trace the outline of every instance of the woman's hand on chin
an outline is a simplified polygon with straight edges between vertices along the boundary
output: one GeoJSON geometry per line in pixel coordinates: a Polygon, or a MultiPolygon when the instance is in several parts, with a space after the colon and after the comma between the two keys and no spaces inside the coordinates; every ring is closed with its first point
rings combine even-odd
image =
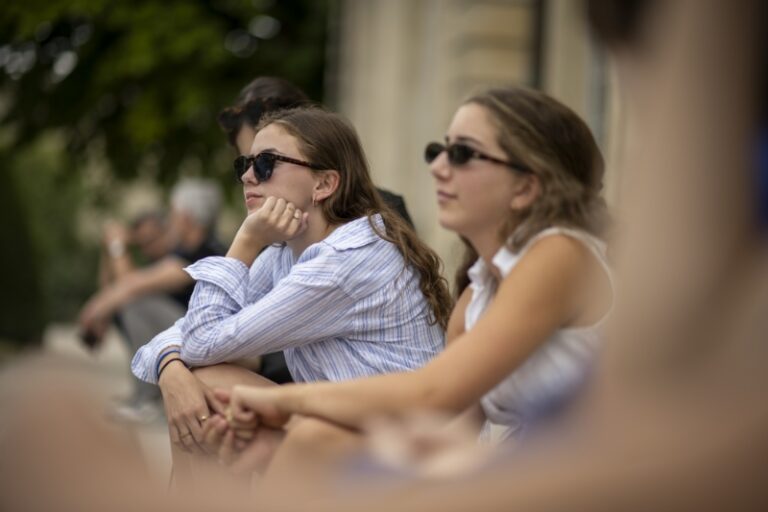
{"type": "Polygon", "coordinates": [[[227,256],[239,259],[249,266],[263,248],[269,245],[290,240],[302,234],[307,228],[308,213],[303,212],[292,203],[280,198],[271,196],[266,198],[264,204],[246,217],[237,233],[227,256]]]}
{"type": "Polygon", "coordinates": [[[261,207],[246,217],[237,235],[246,237],[263,246],[286,241],[296,237],[306,230],[308,214],[300,210],[292,203],[282,198],[268,196],[261,207]]]}

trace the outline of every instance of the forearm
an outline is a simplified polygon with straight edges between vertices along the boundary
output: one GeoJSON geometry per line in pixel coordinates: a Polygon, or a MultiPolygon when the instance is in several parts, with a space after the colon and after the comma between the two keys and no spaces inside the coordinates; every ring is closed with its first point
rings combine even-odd
{"type": "Polygon", "coordinates": [[[180,324],[180,331],[185,342],[181,356],[186,363],[193,366],[207,366],[233,360],[240,357],[260,355],[255,344],[249,343],[239,318],[234,318],[242,309],[238,299],[234,299],[216,285],[209,282],[199,281],[189,305],[188,313],[180,324]]]}
{"type": "Polygon", "coordinates": [[[108,316],[112,315],[119,311],[122,307],[131,302],[136,296],[133,289],[125,283],[120,281],[111,281],[113,282],[103,289],[101,293],[104,306],[108,316]]]}
{"type": "Polygon", "coordinates": [[[105,302],[112,313],[127,304],[140,297],[150,294],[174,292],[192,284],[191,278],[183,269],[184,262],[174,257],[167,257],[160,261],[146,268],[128,271],[116,279],[113,284],[104,290],[105,302]]]}
{"type": "Polygon", "coordinates": [[[259,254],[268,244],[249,234],[239,231],[236,235],[226,255],[227,257],[236,259],[242,262],[249,267],[251,266],[259,254]]]}
{"type": "Polygon", "coordinates": [[[186,270],[198,281],[185,320],[181,326],[184,342],[182,357],[187,363],[194,366],[215,364],[301,346],[332,337],[345,336],[353,322],[355,299],[346,294],[332,275],[310,278],[294,270],[269,291],[270,278],[251,273],[242,261],[229,257],[204,259],[186,270]],[[254,302],[250,302],[253,288],[269,290],[254,302]],[[335,315],[328,315],[328,304],[334,304],[335,315]]]}
{"type": "Polygon", "coordinates": [[[206,366],[261,356],[267,354],[301,346],[314,342],[323,333],[303,332],[311,329],[302,329],[295,318],[285,318],[278,316],[269,316],[270,307],[254,307],[255,313],[250,312],[230,311],[211,302],[202,310],[189,310],[185,320],[181,326],[183,338],[185,342],[182,348],[182,359],[191,366],[206,366]]]}
{"type": "Polygon", "coordinates": [[[447,395],[447,389],[431,376],[429,372],[416,371],[408,373],[391,374],[345,382],[287,385],[274,390],[280,396],[276,401],[278,407],[285,413],[316,417],[351,428],[361,428],[368,419],[377,416],[399,416],[415,410],[441,410],[455,415],[462,410],[447,395]]]}
{"type": "Polygon", "coordinates": [[[103,289],[109,285],[114,279],[108,255],[102,250],[100,254],[99,261],[99,288],[103,289]]]}
{"type": "Polygon", "coordinates": [[[111,272],[113,280],[119,280],[127,276],[136,269],[130,253],[126,252],[118,256],[111,256],[111,272]]]}
{"type": "Polygon", "coordinates": [[[248,266],[238,258],[216,256],[203,259],[185,269],[189,276],[197,282],[184,321],[179,324],[180,332],[185,342],[182,353],[182,357],[186,363],[195,366],[216,364],[240,357],[258,355],[251,352],[244,354],[245,334],[243,326],[250,323],[239,315],[248,304],[248,292],[252,285],[265,286],[265,283],[251,283],[248,266]]]}
{"type": "Polygon", "coordinates": [[[146,287],[140,278],[137,278],[133,272],[119,276],[115,272],[115,268],[113,267],[112,280],[99,292],[102,305],[106,316],[110,316],[114,314],[124,306],[140,296],[145,292],[146,287]]]}

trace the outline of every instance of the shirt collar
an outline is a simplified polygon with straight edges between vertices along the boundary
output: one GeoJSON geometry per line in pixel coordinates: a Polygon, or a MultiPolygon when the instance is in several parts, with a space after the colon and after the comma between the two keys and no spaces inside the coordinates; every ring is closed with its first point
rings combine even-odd
{"type": "MultiPolygon", "coordinates": [[[[468,274],[470,281],[474,287],[485,286],[493,277],[485,261],[480,257],[469,269],[468,274]]],[[[492,264],[498,269],[502,276],[506,276],[514,265],[517,258],[507,247],[506,245],[502,245],[492,259],[492,264]]]]}

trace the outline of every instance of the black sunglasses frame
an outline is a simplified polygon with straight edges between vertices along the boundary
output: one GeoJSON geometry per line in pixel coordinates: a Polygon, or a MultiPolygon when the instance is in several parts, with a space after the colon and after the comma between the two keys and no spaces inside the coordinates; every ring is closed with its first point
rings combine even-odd
{"type": "Polygon", "coordinates": [[[474,149],[467,145],[462,143],[457,143],[445,145],[438,142],[431,142],[425,147],[424,154],[425,161],[430,165],[444,150],[447,154],[449,163],[454,166],[460,166],[464,165],[472,159],[478,159],[492,162],[506,166],[514,170],[525,173],[533,174],[533,171],[524,165],[518,163],[505,161],[491,156],[474,149]]]}
{"type": "Polygon", "coordinates": [[[274,153],[267,152],[263,152],[253,156],[248,156],[242,155],[236,158],[233,164],[236,182],[241,183],[243,175],[247,172],[249,168],[253,167],[255,176],[259,182],[264,182],[270,179],[274,171],[275,163],[279,161],[298,165],[316,170],[324,170],[321,166],[307,162],[274,153]]]}

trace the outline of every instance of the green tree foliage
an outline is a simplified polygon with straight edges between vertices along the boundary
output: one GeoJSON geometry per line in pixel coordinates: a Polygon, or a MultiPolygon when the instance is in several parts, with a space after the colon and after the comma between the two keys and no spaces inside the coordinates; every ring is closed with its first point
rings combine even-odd
{"type": "Polygon", "coordinates": [[[36,341],[40,337],[43,320],[41,287],[32,239],[29,234],[27,218],[18,214],[24,209],[20,203],[16,185],[11,174],[4,170],[0,170],[0,253],[0,271],[3,277],[0,305],[0,341],[7,340],[24,343],[36,341]]]}
{"type": "MultiPolygon", "coordinates": [[[[222,159],[225,140],[216,123],[216,112],[233,101],[239,89],[257,75],[278,75],[293,81],[316,99],[321,99],[329,2],[315,0],[6,0],[0,10],[0,162],[1,166],[0,235],[3,245],[0,338],[36,338],[45,319],[70,315],[94,281],[93,252],[78,246],[75,214],[82,202],[98,203],[99,190],[85,186],[93,161],[116,181],[150,176],[165,188],[174,182],[181,169],[192,167],[201,174],[229,179],[229,169],[222,159]]],[[[104,193],[100,200],[107,206],[114,198],[104,193]]]]}
{"type": "Polygon", "coordinates": [[[247,81],[260,74],[280,75],[300,85],[317,98],[322,96],[326,3],[310,0],[252,1],[226,0],[11,0],[0,11],[0,59],[6,73],[0,73],[0,92],[10,106],[0,120],[0,126],[14,127],[9,146],[18,149],[47,130],[58,129],[64,133],[69,155],[78,160],[97,142],[103,150],[113,171],[118,177],[131,178],[149,161],[156,165],[159,180],[167,184],[175,179],[180,162],[192,158],[199,161],[205,172],[212,172],[213,156],[223,143],[214,116],[247,81]]]}

